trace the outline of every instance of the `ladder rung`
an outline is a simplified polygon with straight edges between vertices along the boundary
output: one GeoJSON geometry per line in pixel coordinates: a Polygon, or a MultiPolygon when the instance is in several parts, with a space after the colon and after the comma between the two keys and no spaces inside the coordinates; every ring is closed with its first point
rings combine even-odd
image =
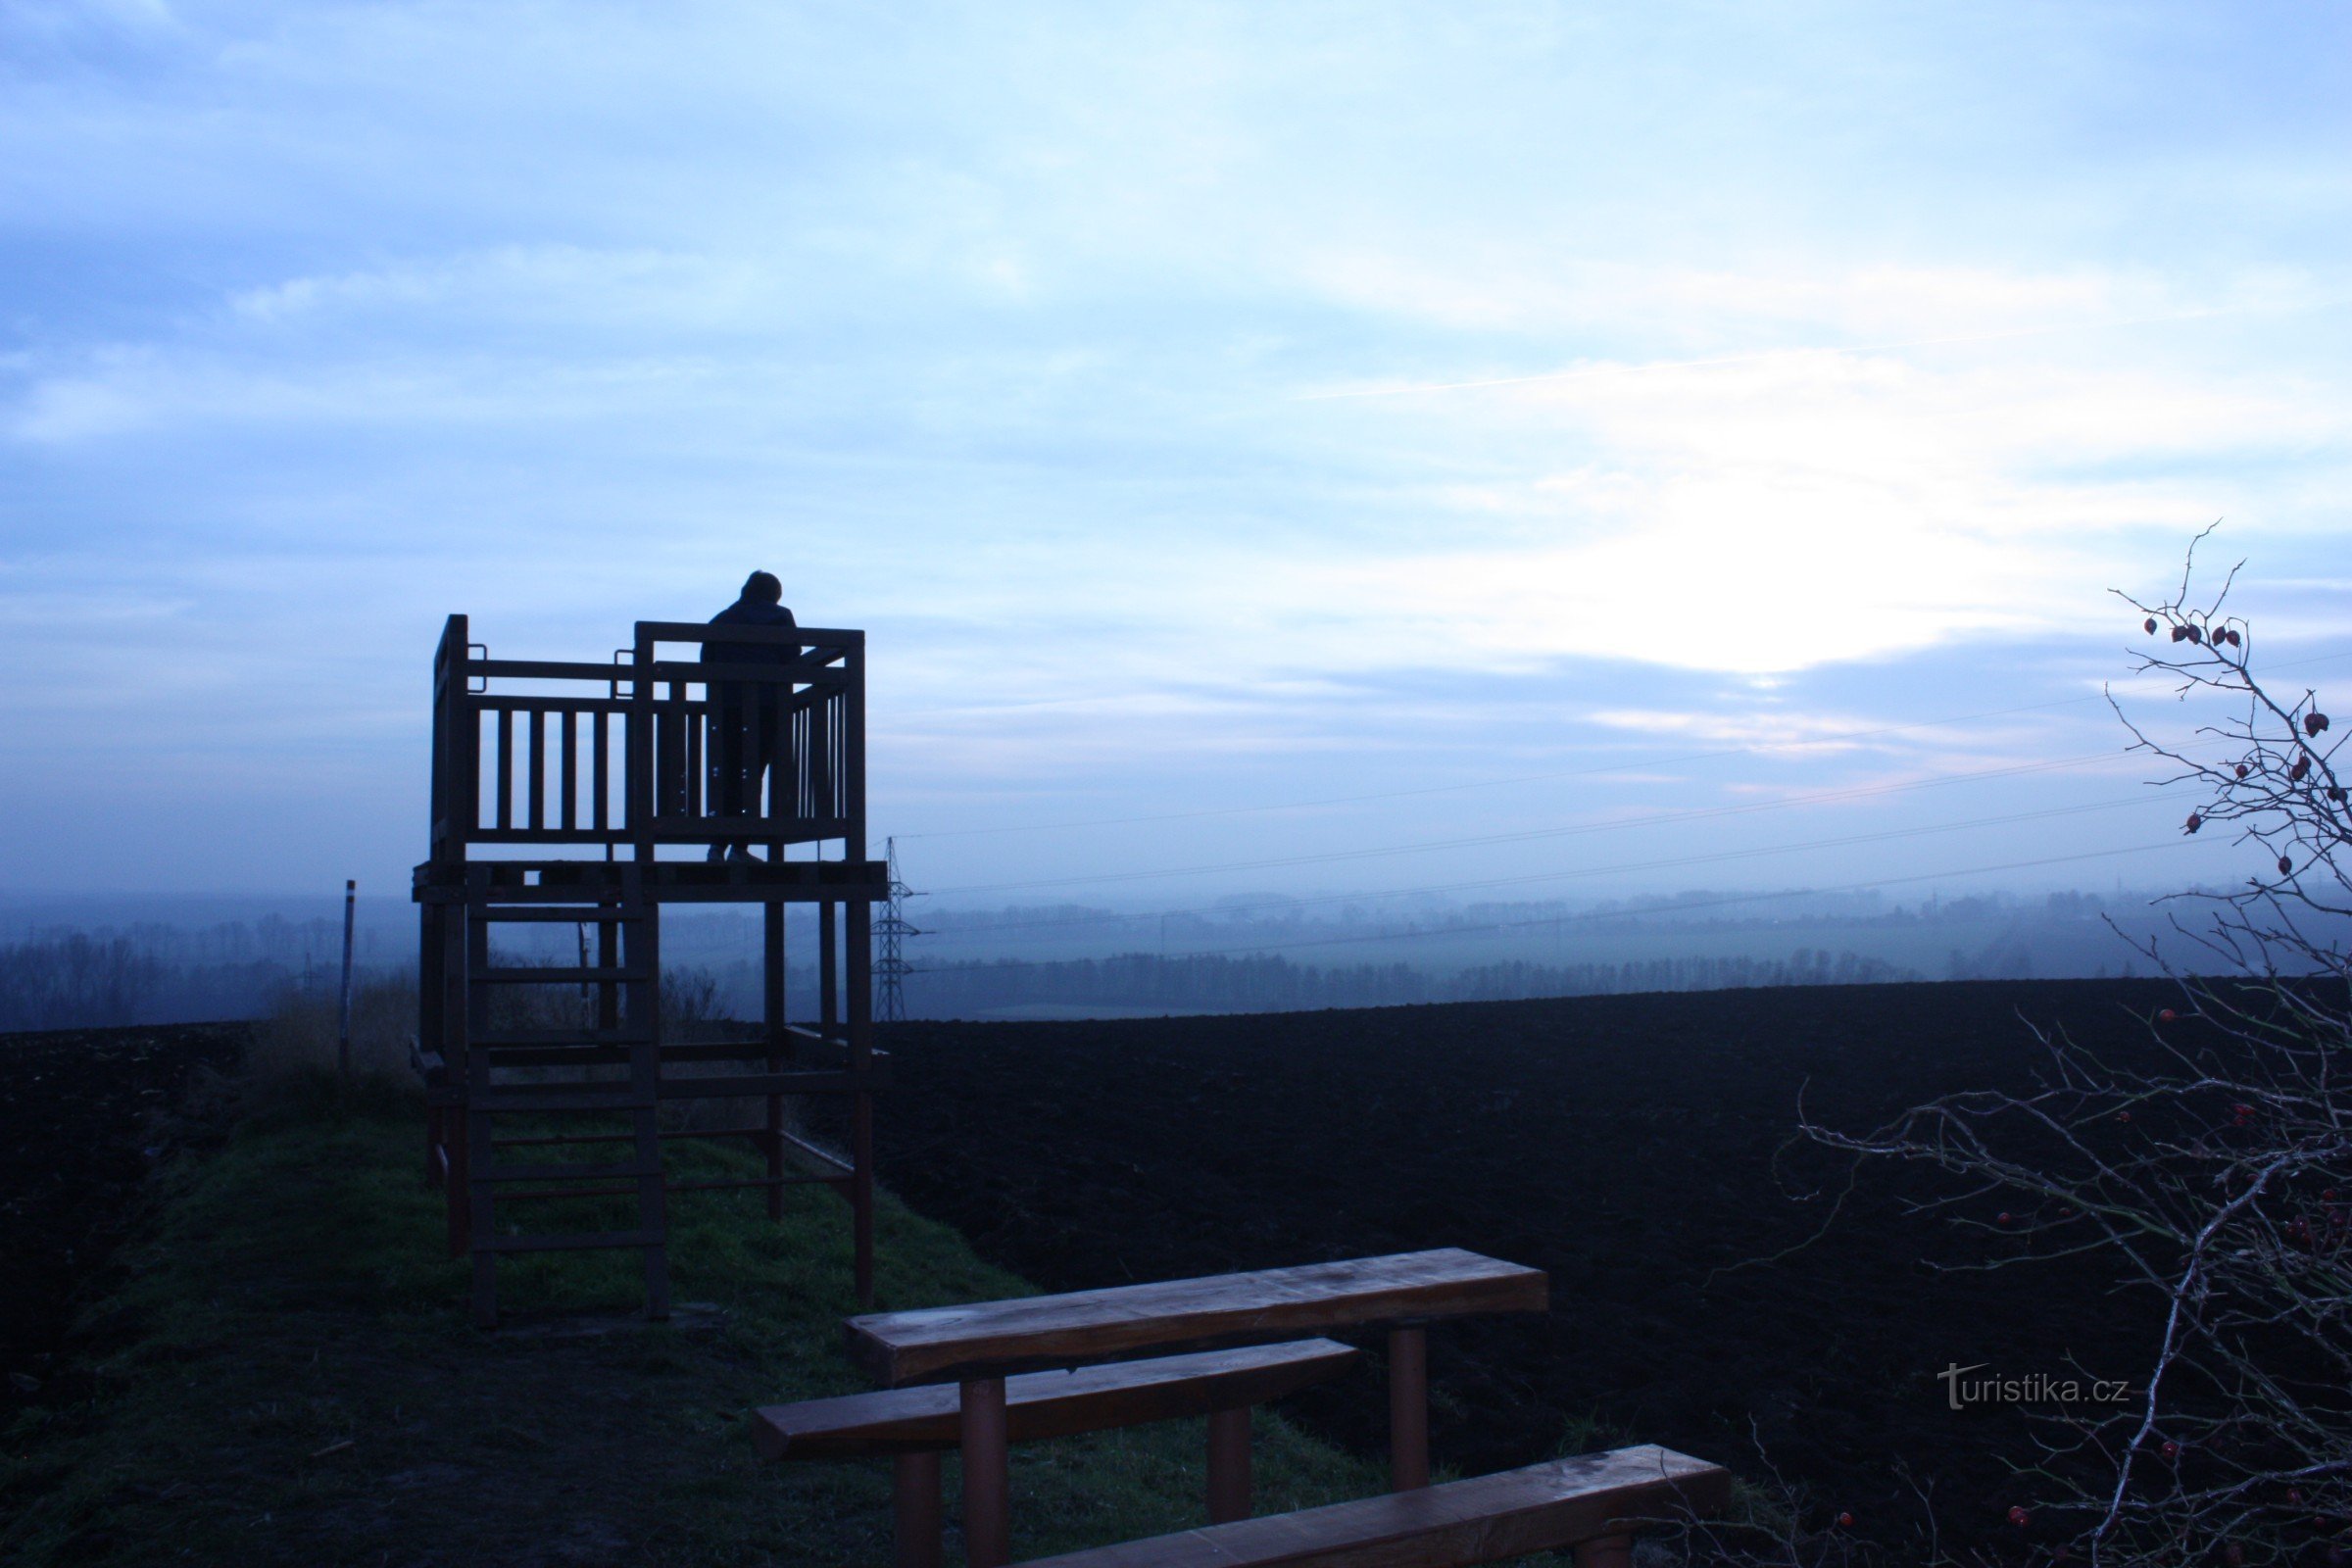
{"type": "Polygon", "coordinates": [[[510,1252],[544,1250],[564,1250],[660,1246],[666,1240],[662,1231],[632,1231],[533,1235],[495,1236],[475,1239],[472,1250],[477,1251],[510,1252]]]}
{"type": "Polygon", "coordinates": [[[653,1098],[627,1087],[598,1092],[579,1090],[566,1093],[560,1089],[510,1089],[490,1087],[475,1089],[468,1101],[468,1109],[485,1113],[509,1113],[631,1110],[649,1108],[655,1103],[653,1098]]]}
{"type": "Polygon", "coordinates": [[[469,906],[473,918],[500,923],[534,922],[583,924],[642,922],[649,917],[646,913],[624,906],[554,907],[539,904],[504,906],[494,900],[488,904],[476,903],[469,906]]]}
{"type": "Polygon", "coordinates": [[[559,919],[646,919],[643,913],[628,913],[633,906],[625,901],[600,905],[581,891],[580,885],[559,883],[536,885],[504,885],[468,893],[466,902],[477,911],[487,911],[489,919],[530,919],[542,917],[521,911],[552,906],[586,909],[592,912],[584,915],[564,914],[559,919]]]}
{"type": "Polygon", "coordinates": [[[493,1049],[505,1047],[598,1047],[653,1044],[655,1036],[650,1028],[624,1028],[610,1031],[585,1029],[522,1029],[485,1030],[474,1033],[467,1043],[473,1049],[493,1049]]]}
{"type": "Polygon", "coordinates": [[[616,1187],[508,1191],[497,1195],[498,1201],[507,1202],[525,1200],[560,1200],[590,1199],[642,1196],[640,1188],[632,1185],[616,1187]]]}
{"type": "MultiPolygon", "coordinates": [[[[500,1148],[635,1142],[635,1133],[598,1133],[594,1134],[495,1138],[491,1140],[493,1148],[500,1148]]],[[[750,1138],[763,1141],[771,1136],[769,1129],[762,1127],[711,1129],[675,1128],[659,1130],[657,1137],[663,1139],[702,1139],[750,1138]]]]}
{"type": "Polygon", "coordinates": [[[628,1162],[548,1162],[494,1165],[475,1176],[475,1180],[494,1182],[571,1180],[595,1180],[607,1177],[631,1179],[662,1174],[660,1166],[628,1162]]]}
{"type": "Polygon", "coordinates": [[[469,977],[475,984],[536,984],[612,982],[618,983],[641,981],[651,978],[650,972],[642,967],[629,966],[610,968],[571,966],[527,967],[523,966],[497,966],[472,970],[469,977]]]}

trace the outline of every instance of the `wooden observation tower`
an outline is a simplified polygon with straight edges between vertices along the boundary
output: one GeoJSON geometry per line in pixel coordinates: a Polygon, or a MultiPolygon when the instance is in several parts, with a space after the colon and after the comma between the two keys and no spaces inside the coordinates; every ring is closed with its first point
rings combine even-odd
{"type": "Polygon", "coordinates": [[[428,1175],[446,1192],[452,1253],[471,1257],[475,1318],[495,1324],[498,1258],[527,1251],[618,1248],[642,1251],[649,1317],[668,1315],[666,1218],[671,1202],[710,1190],[764,1188],[770,1218],[781,1218],[785,1184],[827,1182],[849,1199],[858,1301],[870,1304],[872,1282],[872,1102],[883,1065],[871,1043],[871,909],[890,896],[886,863],[866,858],[862,632],[645,621],[610,663],[492,659],[453,614],[434,658],[429,857],[413,875],[421,927],[418,1068],[429,1088],[428,1175]],[[762,1016],[723,1040],[663,1038],[660,907],[678,903],[755,905],[762,910],[762,1016]],[[785,906],[798,904],[817,912],[817,1018],[795,1025],[785,1015],[785,906]],[[724,1180],[678,1180],[663,1152],[676,1139],[748,1140],[764,1157],[764,1175],[724,1180]],[[845,1148],[830,1148],[788,1123],[786,1102],[812,1096],[847,1100],[845,1148]],[[748,1108],[731,1127],[685,1115],[687,1102],[748,1108]]]}

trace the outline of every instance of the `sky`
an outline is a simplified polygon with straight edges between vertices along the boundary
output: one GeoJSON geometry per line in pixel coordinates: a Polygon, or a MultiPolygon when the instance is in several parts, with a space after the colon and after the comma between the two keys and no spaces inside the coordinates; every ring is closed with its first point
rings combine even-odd
{"type": "Polygon", "coordinates": [[[872,821],[915,883],[954,903],[1179,904],[1252,891],[1575,898],[1697,888],[2157,886],[2243,875],[2242,851],[2179,835],[2184,807],[2100,697],[2183,739],[2193,716],[2133,673],[2138,616],[2110,593],[2162,597],[2198,530],[2282,683],[2321,690],[2352,673],[2352,11],[2312,5],[1163,5],[18,4],[0,9],[0,893],[398,891],[424,851],[425,695],[442,617],[461,611],[496,656],[604,660],[638,618],[707,618],[755,566],[776,571],[802,623],[868,633],[872,821]]]}

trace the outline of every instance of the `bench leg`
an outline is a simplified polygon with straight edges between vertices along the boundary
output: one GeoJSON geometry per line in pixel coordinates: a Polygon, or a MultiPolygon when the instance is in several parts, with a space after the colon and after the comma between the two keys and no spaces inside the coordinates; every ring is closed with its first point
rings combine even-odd
{"type": "Polygon", "coordinates": [[[1420,1328],[1392,1329],[1389,1338],[1389,1380],[1392,1444],[1392,1489],[1398,1492],[1423,1488],[1429,1485],[1426,1333],[1420,1328]]]}
{"type": "Polygon", "coordinates": [[[1250,1518],[1251,1510],[1250,1408],[1245,1406],[1211,1411],[1207,1426],[1207,1513],[1211,1525],[1250,1518]]]}
{"type": "Polygon", "coordinates": [[[1633,1539],[1624,1535],[1594,1539],[1579,1544],[1574,1549],[1575,1568],[1631,1568],[1633,1539]]]}
{"type": "Polygon", "coordinates": [[[894,1484],[897,1568],[942,1568],[944,1553],[943,1510],[941,1493],[941,1455],[936,1451],[902,1453],[896,1457],[894,1484]]]}
{"type": "Polygon", "coordinates": [[[962,1455],[964,1536],[968,1568],[1002,1568],[1009,1562],[1009,1477],[1004,1380],[1000,1377],[965,1380],[960,1387],[960,1444],[962,1455]]]}

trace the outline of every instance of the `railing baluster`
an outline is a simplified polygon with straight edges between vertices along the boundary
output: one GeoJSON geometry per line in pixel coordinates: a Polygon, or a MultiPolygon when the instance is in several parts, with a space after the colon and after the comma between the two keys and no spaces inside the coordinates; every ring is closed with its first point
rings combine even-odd
{"type": "Polygon", "coordinates": [[[511,830],[513,823],[513,710],[502,706],[497,711],[496,760],[497,793],[496,825],[501,830],[511,830]]]}
{"type": "Polygon", "coordinates": [[[609,717],[607,712],[600,710],[593,715],[592,742],[592,819],[594,828],[601,833],[611,827],[609,804],[610,792],[609,763],[610,750],[609,717]]]}
{"type": "Polygon", "coordinates": [[[529,739],[530,751],[528,780],[527,826],[534,831],[544,830],[545,824],[546,748],[545,709],[533,705],[529,710],[529,739]]]}
{"type": "Polygon", "coordinates": [[[577,828],[577,733],[579,712],[567,708],[562,714],[561,749],[561,825],[566,832],[577,828]]]}

